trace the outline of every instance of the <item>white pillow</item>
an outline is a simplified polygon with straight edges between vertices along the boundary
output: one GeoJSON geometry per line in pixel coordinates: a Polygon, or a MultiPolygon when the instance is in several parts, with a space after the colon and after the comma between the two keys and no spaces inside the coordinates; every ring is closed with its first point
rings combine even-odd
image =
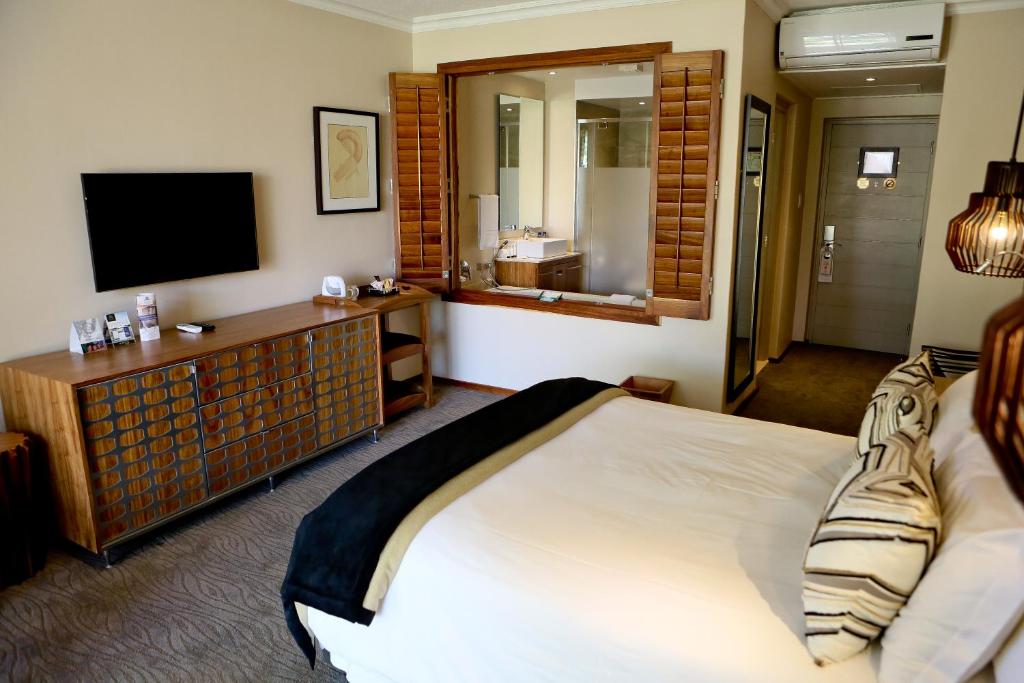
{"type": "Polygon", "coordinates": [[[994,663],[995,678],[997,683],[1019,683],[1024,680],[1024,620],[1022,620],[995,658],[994,663]]]}
{"type": "Polygon", "coordinates": [[[975,370],[958,379],[949,386],[938,399],[938,416],[930,437],[932,447],[935,453],[935,461],[936,467],[943,462],[969,432],[975,429],[972,413],[973,400],[977,381],[977,371],[975,370]]]}
{"type": "Polygon", "coordinates": [[[957,442],[943,457],[937,453],[936,482],[942,508],[944,539],[933,562],[908,601],[884,635],[879,679],[880,683],[948,681],[964,681],[985,666],[999,650],[1024,614],[1024,508],[1010,489],[978,430],[963,425],[969,424],[973,378],[946,397],[941,418],[932,435],[944,446],[957,442]]]}

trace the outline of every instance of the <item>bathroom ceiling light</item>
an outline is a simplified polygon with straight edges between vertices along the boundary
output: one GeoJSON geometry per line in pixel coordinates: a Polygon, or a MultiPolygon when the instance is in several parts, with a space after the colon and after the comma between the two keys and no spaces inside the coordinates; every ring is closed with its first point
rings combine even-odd
{"type": "Polygon", "coordinates": [[[868,82],[875,82],[877,79],[874,77],[870,77],[870,76],[865,79],[867,83],[868,82]]]}
{"type": "Polygon", "coordinates": [[[640,101],[639,100],[638,105],[642,106],[646,104],[646,102],[644,101],[640,101]]]}
{"type": "Polygon", "coordinates": [[[556,75],[557,73],[558,72],[553,70],[548,72],[549,75],[556,75]]]}

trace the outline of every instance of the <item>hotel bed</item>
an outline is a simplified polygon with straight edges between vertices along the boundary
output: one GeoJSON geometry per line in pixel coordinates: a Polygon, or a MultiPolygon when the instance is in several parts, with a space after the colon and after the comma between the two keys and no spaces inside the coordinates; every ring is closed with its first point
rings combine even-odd
{"type": "MultiPolygon", "coordinates": [[[[817,666],[805,647],[801,597],[802,563],[807,545],[833,487],[851,463],[855,438],[651,402],[622,395],[604,403],[568,428],[455,499],[426,522],[409,544],[384,599],[368,627],[304,605],[296,605],[301,623],[351,683],[578,681],[667,681],[832,683],[876,681],[879,659],[877,644],[849,660],[826,667],[817,666]]],[[[990,666],[972,680],[992,680],[990,666]]]]}

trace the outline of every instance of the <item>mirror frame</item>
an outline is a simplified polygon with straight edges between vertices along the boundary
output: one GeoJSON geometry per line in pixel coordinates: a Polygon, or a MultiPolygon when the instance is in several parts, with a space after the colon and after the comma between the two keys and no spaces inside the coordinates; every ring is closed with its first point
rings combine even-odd
{"type": "Polygon", "coordinates": [[[747,94],[744,99],[743,136],[737,182],[739,194],[734,232],[734,243],[727,362],[727,384],[726,389],[727,401],[731,403],[741,396],[755,378],[756,359],[757,325],[759,314],[762,244],[767,180],[768,160],[770,151],[772,105],[751,94],[747,94]],[[751,112],[755,110],[764,114],[765,118],[761,160],[761,183],[759,188],[756,239],[754,255],[754,279],[752,295],[750,348],[749,361],[745,376],[737,383],[736,378],[736,346],[734,342],[734,331],[737,327],[737,315],[738,311],[736,281],[739,265],[740,252],[739,243],[741,223],[749,200],[746,190],[746,159],[751,112]]]}
{"type": "MultiPolygon", "coordinates": [[[[460,77],[577,66],[593,66],[655,60],[659,55],[672,53],[672,42],[648,43],[478,59],[437,64],[437,72],[440,80],[442,117],[441,140],[446,147],[448,175],[447,197],[442,201],[448,205],[448,225],[459,226],[458,190],[459,186],[457,124],[457,107],[451,105],[457,101],[457,84],[460,77]]],[[[493,305],[544,311],[576,316],[653,325],[660,325],[659,317],[643,309],[607,304],[568,301],[542,302],[533,299],[465,289],[460,286],[457,273],[454,269],[449,275],[449,291],[445,299],[459,303],[493,305]]],[[[449,243],[450,254],[459,255],[458,230],[453,229],[449,243]]]]}

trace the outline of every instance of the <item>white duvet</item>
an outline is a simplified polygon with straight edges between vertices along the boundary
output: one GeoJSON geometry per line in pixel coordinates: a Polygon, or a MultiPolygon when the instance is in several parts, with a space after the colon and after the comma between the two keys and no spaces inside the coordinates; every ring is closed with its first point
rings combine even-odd
{"type": "Polygon", "coordinates": [[[679,681],[821,683],[876,680],[878,651],[872,650],[837,665],[817,668],[803,645],[800,590],[803,554],[828,494],[852,458],[854,438],[620,397],[608,403],[577,424],[460,498],[430,521],[411,544],[379,613],[368,628],[309,609],[308,622],[319,643],[352,683],[679,681]]]}

